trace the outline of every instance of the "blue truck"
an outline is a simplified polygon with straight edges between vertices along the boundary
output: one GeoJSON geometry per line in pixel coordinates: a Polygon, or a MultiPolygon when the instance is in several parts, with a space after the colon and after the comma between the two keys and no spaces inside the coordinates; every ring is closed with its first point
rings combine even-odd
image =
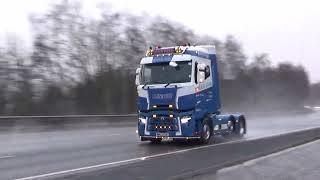
{"type": "Polygon", "coordinates": [[[137,68],[135,82],[137,86],[138,97],[137,98],[138,120],[138,126],[137,128],[141,141],[150,141],[154,143],[160,143],[163,139],[184,140],[189,140],[194,139],[202,143],[208,143],[212,136],[230,134],[241,137],[247,132],[245,115],[241,114],[221,114],[220,109],[221,109],[218,67],[215,46],[211,45],[193,46],[187,45],[183,46],[149,48],[145,56],[141,60],[139,68],[137,68]]]}

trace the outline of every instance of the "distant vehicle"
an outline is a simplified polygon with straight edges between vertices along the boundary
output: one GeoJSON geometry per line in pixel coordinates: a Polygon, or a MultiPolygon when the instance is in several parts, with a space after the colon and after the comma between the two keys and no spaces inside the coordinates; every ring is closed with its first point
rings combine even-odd
{"type": "Polygon", "coordinates": [[[205,45],[201,46],[182,46],[159,48],[150,48],[140,62],[140,66],[136,71],[136,82],[138,94],[137,104],[138,110],[138,134],[142,141],[150,141],[155,143],[159,143],[164,139],[171,139],[175,140],[182,139],[186,140],[195,139],[202,143],[208,143],[211,137],[215,135],[233,134],[239,136],[246,134],[246,120],[244,115],[240,114],[221,114],[220,111],[221,106],[220,101],[220,96],[218,70],[215,47],[211,45],[205,45]]]}

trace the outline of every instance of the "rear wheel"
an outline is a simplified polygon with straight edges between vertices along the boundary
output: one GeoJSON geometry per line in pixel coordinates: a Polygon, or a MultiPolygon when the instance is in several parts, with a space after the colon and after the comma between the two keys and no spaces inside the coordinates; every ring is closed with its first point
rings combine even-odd
{"type": "Polygon", "coordinates": [[[234,132],[235,132],[235,124],[234,120],[232,120],[228,122],[228,127],[229,131],[234,132]]]}
{"type": "Polygon", "coordinates": [[[243,120],[241,120],[237,122],[236,135],[239,137],[243,137],[245,133],[245,124],[243,120]]]}
{"type": "Polygon", "coordinates": [[[234,136],[235,135],[237,130],[236,129],[236,124],[234,120],[230,120],[230,122],[229,120],[227,124],[228,128],[228,129],[230,133],[223,134],[223,136],[227,136],[225,137],[232,135],[230,136],[234,136]]]}
{"type": "Polygon", "coordinates": [[[201,143],[206,144],[210,141],[211,135],[211,129],[209,124],[208,121],[206,121],[203,123],[202,130],[200,140],[201,143]]]}

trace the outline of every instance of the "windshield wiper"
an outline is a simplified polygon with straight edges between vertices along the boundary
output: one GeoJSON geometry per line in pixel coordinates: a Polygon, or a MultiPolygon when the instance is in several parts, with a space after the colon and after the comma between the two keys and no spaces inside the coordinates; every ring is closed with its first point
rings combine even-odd
{"type": "Polygon", "coordinates": [[[144,87],[149,84],[151,83],[149,82],[145,83],[142,87],[142,89],[146,89],[144,87]]]}
{"type": "MultiPolygon", "coordinates": [[[[161,84],[161,82],[157,81],[153,82],[148,82],[143,85],[142,88],[145,89],[145,85],[146,86],[150,84],[161,84]]],[[[165,88],[171,84],[173,83],[171,82],[168,83],[164,86],[165,88]]]]}
{"type": "Polygon", "coordinates": [[[162,82],[155,81],[153,82],[148,82],[143,85],[142,88],[145,89],[144,87],[147,85],[152,84],[157,84],[162,82]]]}

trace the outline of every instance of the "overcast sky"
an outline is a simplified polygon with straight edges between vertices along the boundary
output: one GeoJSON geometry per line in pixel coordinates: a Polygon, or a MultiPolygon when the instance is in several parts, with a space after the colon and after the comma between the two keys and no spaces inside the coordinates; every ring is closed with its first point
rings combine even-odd
{"type": "MultiPolygon", "coordinates": [[[[207,34],[222,39],[228,34],[234,35],[243,45],[247,54],[252,56],[256,53],[269,53],[274,63],[282,61],[290,61],[296,64],[301,64],[305,66],[310,75],[312,82],[320,81],[320,1],[314,0],[266,0],[262,1],[256,0],[199,0],[195,1],[179,0],[92,0],[83,0],[85,4],[86,12],[96,17],[96,4],[100,2],[105,2],[112,5],[113,9],[136,14],[141,14],[145,12],[154,16],[160,15],[181,23],[189,27],[198,33],[207,34]]],[[[47,8],[50,0],[0,0],[0,41],[8,33],[16,33],[27,43],[30,38],[30,28],[28,20],[28,14],[33,13],[43,13],[47,8]]]]}

